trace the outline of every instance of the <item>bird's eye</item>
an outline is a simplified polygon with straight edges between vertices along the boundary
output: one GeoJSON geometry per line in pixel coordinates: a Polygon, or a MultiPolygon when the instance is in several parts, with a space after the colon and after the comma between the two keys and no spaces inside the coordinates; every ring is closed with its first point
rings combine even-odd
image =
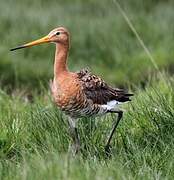
{"type": "Polygon", "coordinates": [[[56,32],[56,35],[60,35],[60,32],[56,32]]]}

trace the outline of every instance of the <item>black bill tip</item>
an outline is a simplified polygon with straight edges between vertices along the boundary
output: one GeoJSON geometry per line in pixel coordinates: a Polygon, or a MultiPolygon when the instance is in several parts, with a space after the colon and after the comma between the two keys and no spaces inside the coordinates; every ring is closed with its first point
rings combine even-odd
{"type": "Polygon", "coordinates": [[[21,45],[23,46],[19,46],[15,48],[10,49],[10,51],[12,51],[24,48],[27,46],[21,45]]]}

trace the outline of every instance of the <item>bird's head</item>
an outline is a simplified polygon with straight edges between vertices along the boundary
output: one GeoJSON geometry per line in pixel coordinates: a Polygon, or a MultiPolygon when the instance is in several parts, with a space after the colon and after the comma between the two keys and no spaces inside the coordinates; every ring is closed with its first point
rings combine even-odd
{"type": "Polygon", "coordinates": [[[68,47],[69,41],[69,33],[67,29],[63,27],[58,27],[53,30],[47,35],[37,40],[27,43],[11,49],[9,50],[13,51],[15,50],[24,48],[34,46],[39,44],[48,43],[53,42],[51,43],[56,43],[64,45],[67,45],[68,47]]]}

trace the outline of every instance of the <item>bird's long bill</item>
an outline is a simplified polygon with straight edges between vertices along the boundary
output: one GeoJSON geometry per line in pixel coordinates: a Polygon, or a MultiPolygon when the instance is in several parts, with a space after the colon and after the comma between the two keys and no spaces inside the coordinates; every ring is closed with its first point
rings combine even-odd
{"type": "Polygon", "coordinates": [[[10,49],[10,51],[14,51],[15,50],[24,48],[29,47],[40,44],[50,42],[50,40],[48,36],[46,36],[42,38],[31,42],[25,44],[14,48],[10,49]]]}

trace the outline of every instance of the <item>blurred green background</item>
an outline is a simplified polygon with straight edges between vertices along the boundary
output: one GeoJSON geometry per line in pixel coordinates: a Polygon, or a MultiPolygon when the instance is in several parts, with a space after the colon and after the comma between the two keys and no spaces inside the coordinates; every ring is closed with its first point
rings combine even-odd
{"type": "MultiPolygon", "coordinates": [[[[156,73],[155,69],[151,62],[125,21],[113,1],[99,0],[54,0],[50,1],[42,0],[33,1],[29,0],[0,0],[0,35],[1,39],[0,52],[0,76],[1,88],[12,89],[16,88],[35,89],[39,89],[41,83],[47,86],[49,80],[53,75],[53,65],[55,48],[53,44],[47,44],[27,49],[14,52],[10,52],[9,49],[16,46],[41,37],[54,28],[60,26],[64,26],[68,28],[71,34],[71,46],[68,64],[70,70],[77,71],[85,67],[91,68],[94,73],[99,75],[112,84],[119,86],[123,86],[135,84],[146,84],[146,81],[151,75],[156,73]]],[[[125,0],[120,3],[155,59],[160,69],[173,73],[174,69],[174,40],[174,25],[173,21],[174,17],[174,0],[125,0]]]]}

